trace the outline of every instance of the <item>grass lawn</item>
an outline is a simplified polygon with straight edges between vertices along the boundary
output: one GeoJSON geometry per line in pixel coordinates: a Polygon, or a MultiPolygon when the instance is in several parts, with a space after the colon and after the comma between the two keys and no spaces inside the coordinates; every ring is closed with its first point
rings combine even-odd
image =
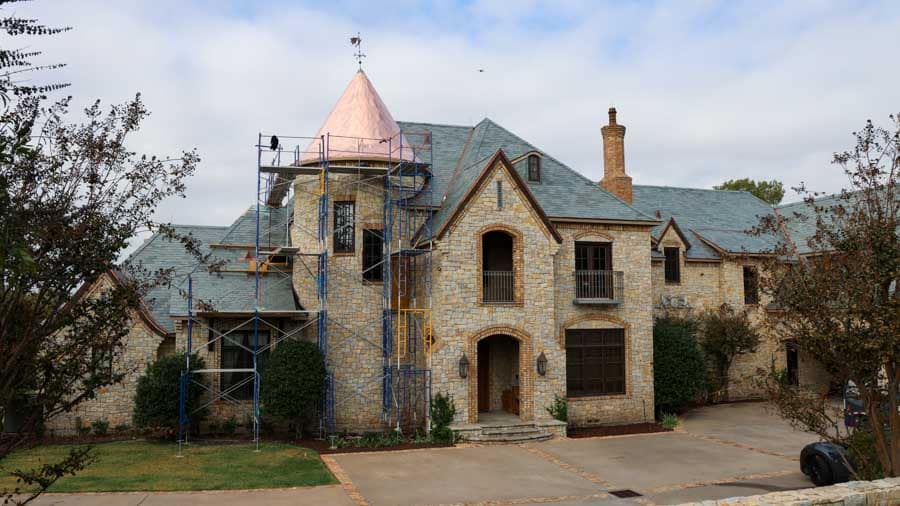
{"type": "MultiPolygon", "coordinates": [[[[247,444],[219,445],[192,445],[184,447],[183,458],[176,458],[177,446],[173,443],[160,443],[140,441],[126,441],[97,444],[94,448],[96,462],[77,475],[62,478],[48,491],[53,492],[165,491],[273,488],[332,484],[337,482],[315,451],[288,444],[272,443],[261,444],[259,453],[254,452],[254,446],[247,444]]],[[[70,447],[66,445],[48,445],[13,453],[0,462],[0,490],[15,487],[15,479],[7,473],[15,468],[30,469],[44,463],[57,461],[67,454],[70,447]]]]}

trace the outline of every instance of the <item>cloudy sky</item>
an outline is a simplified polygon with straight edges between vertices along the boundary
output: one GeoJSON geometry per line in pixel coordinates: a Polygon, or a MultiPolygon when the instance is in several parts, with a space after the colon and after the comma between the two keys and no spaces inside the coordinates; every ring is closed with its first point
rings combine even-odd
{"type": "Polygon", "coordinates": [[[227,224],[255,200],[255,142],[258,131],[312,136],[356,70],[348,37],[361,31],[367,56],[363,66],[396,119],[470,125],[488,116],[593,179],[602,177],[600,128],[611,104],[619,108],[619,121],[627,126],[626,165],[636,184],[709,187],[729,178],[780,179],[789,187],[803,182],[820,191],[838,191],[846,181],[830,161],[832,152],[852,146],[851,134],[869,118],[886,125],[888,114],[900,112],[900,2],[728,1],[629,2],[441,1],[428,5],[413,1],[169,1],[40,0],[15,7],[15,13],[75,29],[51,39],[34,40],[28,47],[46,51],[42,61],[68,63],[60,73],[79,107],[99,97],[106,103],[122,102],[140,91],[153,114],[131,147],[141,152],[168,155],[196,147],[204,161],[189,186],[188,198],[164,203],[158,220],[178,223],[227,224]]]}

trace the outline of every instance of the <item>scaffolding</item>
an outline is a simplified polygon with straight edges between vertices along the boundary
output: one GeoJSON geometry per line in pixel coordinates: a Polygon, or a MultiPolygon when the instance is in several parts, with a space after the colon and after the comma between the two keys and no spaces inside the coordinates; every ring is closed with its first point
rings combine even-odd
{"type": "MultiPolygon", "coordinates": [[[[257,191],[255,221],[256,235],[248,270],[254,275],[253,303],[245,317],[227,329],[217,328],[207,319],[200,318],[192,275],[187,278],[187,301],[185,365],[179,385],[178,451],[187,440],[193,414],[218,402],[231,404],[248,413],[252,423],[252,435],[258,449],[260,429],[260,356],[283,340],[299,337],[314,325],[318,345],[326,360],[325,396],[319,411],[319,433],[323,436],[336,432],[336,408],[356,398],[372,400],[368,390],[381,386],[381,424],[400,430],[428,428],[431,394],[431,347],[433,340],[431,305],[432,272],[430,220],[433,208],[431,183],[431,132],[400,132],[388,139],[351,138],[327,134],[317,137],[271,136],[259,134],[257,141],[257,191]],[[382,261],[368,268],[382,271],[381,289],[362,282],[365,270],[349,272],[335,264],[329,265],[331,195],[348,189],[380,192],[384,201],[377,216],[354,215],[355,224],[379,220],[382,225],[382,261]],[[329,269],[369,287],[373,297],[381,297],[380,340],[371,339],[373,322],[355,322],[335,317],[328,309],[329,269]],[[380,376],[368,379],[363,387],[335,389],[338,379],[335,370],[343,366],[335,358],[336,348],[348,345],[328,342],[330,328],[342,329],[353,338],[377,345],[381,359],[380,376]],[[195,368],[190,359],[194,349],[193,336],[198,327],[209,332],[208,347],[220,342],[238,346],[253,358],[248,368],[195,368]],[[295,275],[313,278],[316,308],[271,312],[265,308],[265,291],[278,283],[292,283],[295,275]],[[309,216],[294,216],[292,205],[298,193],[316,199],[314,228],[309,216]],[[222,390],[197,379],[201,375],[243,374],[243,379],[222,390]],[[196,383],[207,395],[200,406],[188,411],[189,388],[196,383]],[[252,327],[252,343],[248,345],[230,337],[235,330],[252,327]],[[275,318],[287,316],[305,322],[292,329],[284,330],[275,318]],[[238,399],[233,393],[252,384],[252,401],[238,399]],[[314,248],[303,249],[295,236],[315,237],[314,248]],[[297,183],[299,176],[315,176],[313,189],[297,183]],[[339,146],[354,145],[355,149],[331,148],[333,140],[339,146]],[[428,239],[420,244],[412,243],[417,234],[428,239]],[[261,343],[261,332],[270,336],[261,343]]],[[[206,311],[206,317],[216,316],[214,309],[206,311]]]]}

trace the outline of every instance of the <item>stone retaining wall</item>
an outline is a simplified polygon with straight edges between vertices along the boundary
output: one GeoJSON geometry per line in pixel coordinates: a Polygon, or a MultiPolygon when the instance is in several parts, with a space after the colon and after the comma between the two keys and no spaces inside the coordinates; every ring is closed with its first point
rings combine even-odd
{"type": "Polygon", "coordinates": [[[762,495],[714,500],[691,503],[684,503],[693,506],[716,506],[723,505],[736,506],[781,505],[808,506],[822,505],[835,506],[886,506],[900,504],[900,478],[889,478],[875,481],[858,481],[823,487],[771,493],[762,495]]]}

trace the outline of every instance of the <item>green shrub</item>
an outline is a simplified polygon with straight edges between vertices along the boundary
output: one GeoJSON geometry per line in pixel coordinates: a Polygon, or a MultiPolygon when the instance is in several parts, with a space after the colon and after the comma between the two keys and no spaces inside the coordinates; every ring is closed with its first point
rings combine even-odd
{"type": "Polygon", "coordinates": [[[433,397],[431,405],[431,436],[433,441],[438,442],[453,443],[455,438],[452,430],[450,427],[456,412],[455,403],[451,395],[439,393],[433,397]]]}
{"type": "Polygon", "coordinates": [[[237,420],[235,416],[232,416],[224,422],[222,427],[224,435],[234,435],[238,426],[237,420]]]}
{"type": "Polygon", "coordinates": [[[703,354],[695,336],[697,326],[694,321],[682,318],[667,317],[655,319],[653,331],[653,354],[655,407],[657,413],[666,412],[678,413],[705,388],[706,368],[703,354]]]}
{"type": "Polygon", "coordinates": [[[677,415],[669,413],[661,413],[660,421],[660,425],[664,428],[669,430],[673,430],[679,425],[679,421],[677,415]]]}
{"type": "MultiPolygon", "coordinates": [[[[133,422],[137,428],[148,429],[157,429],[162,428],[175,430],[178,426],[179,406],[179,386],[181,374],[185,364],[184,356],[179,354],[161,357],[150,365],[143,376],[138,379],[134,405],[133,422]]],[[[204,389],[194,382],[204,380],[198,375],[194,375],[187,389],[187,398],[186,407],[191,419],[191,423],[196,426],[204,419],[207,413],[206,409],[195,412],[204,389]]],[[[194,355],[191,359],[191,369],[203,369],[205,365],[202,359],[194,355]]]]}
{"type": "Polygon", "coordinates": [[[355,446],[363,448],[376,448],[397,446],[405,441],[402,436],[396,429],[388,432],[373,432],[364,434],[362,437],[355,440],[355,446]]]}
{"type": "Polygon", "coordinates": [[[877,454],[874,437],[870,430],[863,425],[852,432],[848,441],[850,458],[854,465],[854,474],[856,479],[861,480],[868,481],[885,478],[884,472],[877,454]]]}
{"type": "Polygon", "coordinates": [[[94,434],[98,436],[103,436],[107,434],[109,427],[109,421],[102,419],[92,421],[91,428],[94,434]]]}
{"type": "Polygon", "coordinates": [[[567,398],[559,395],[555,394],[553,403],[550,407],[546,408],[547,412],[556,420],[564,422],[568,422],[567,405],[567,398]]]}
{"type": "Polygon", "coordinates": [[[115,426],[113,430],[114,430],[115,433],[124,434],[130,432],[131,428],[128,424],[120,424],[115,426]]]}
{"type": "Polygon", "coordinates": [[[283,341],[274,348],[263,371],[260,395],[261,404],[266,416],[270,416],[284,420],[293,425],[296,435],[300,438],[304,425],[315,418],[320,402],[324,399],[326,374],[324,357],[316,343],[303,341],[283,341]]]}

